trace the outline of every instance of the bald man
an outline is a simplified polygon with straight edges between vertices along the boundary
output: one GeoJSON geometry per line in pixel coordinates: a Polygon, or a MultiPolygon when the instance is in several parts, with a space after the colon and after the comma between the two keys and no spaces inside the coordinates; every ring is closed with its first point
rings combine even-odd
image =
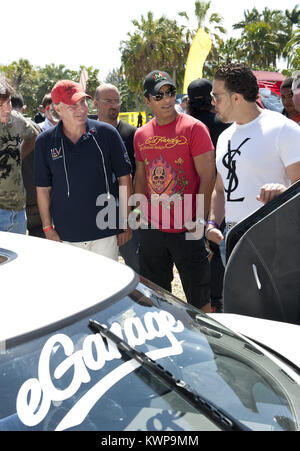
{"type": "MultiPolygon", "coordinates": [[[[119,91],[117,87],[111,84],[102,84],[96,89],[94,103],[98,113],[98,120],[109,124],[116,128],[122,138],[132,165],[132,178],[134,177],[136,164],[134,154],[134,148],[133,144],[136,128],[129,124],[118,119],[121,105],[121,100],[119,91]]],[[[132,239],[122,246],[120,246],[119,251],[121,255],[124,259],[126,264],[134,269],[139,274],[138,248],[139,248],[137,231],[133,231],[132,239]]]]}
{"type": "Polygon", "coordinates": [[[118,119],[121,105],[121,100],[119,91],[117,87],[111,84],[104,84],[99,86],[96,90],[94,103],[98,113],[98,120],[108,123],[117,129],[122,138],[128,153],[132,166],[132,176],[134,176],[135,170],[135,163],[133,141],[136,128],[129,124],[118,119]]]}

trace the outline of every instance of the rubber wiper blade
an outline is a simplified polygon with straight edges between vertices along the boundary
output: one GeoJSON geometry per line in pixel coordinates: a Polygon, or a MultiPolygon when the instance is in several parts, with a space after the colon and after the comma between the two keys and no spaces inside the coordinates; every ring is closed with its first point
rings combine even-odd
{"type": "Polygon", "coordinates": [[[191,387],[183,381],[174,377],[174,376],[161,365],[142,352],[135,349],[122,340],[122,339],[95,320],[89,320],[89,328],[95,333],[99,333],[114,343],[118,348],[122,352],[142,365],[150,372],[158,378],[172,390],[178,394],[197,410],[207,417],[222,430],[227,431],[249,431],[250,429],[215,405],[202,396],[201,396],[191,387]]]}

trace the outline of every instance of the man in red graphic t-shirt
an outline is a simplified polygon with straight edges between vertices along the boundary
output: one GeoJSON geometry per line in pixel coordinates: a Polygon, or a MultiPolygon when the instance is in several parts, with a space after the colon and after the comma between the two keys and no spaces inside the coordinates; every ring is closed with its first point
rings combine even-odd
{"type": "Polygon", "coordinates": [[[147,228],[140,228],[140,274],[169,291],[173,277],[173,264],[177,267],[188,303],[208,312],[210,311],[210,280],[208,256],[203,237],[203,228],[208,211],[215,179],[214,150],[207,127],[202,123],[188,115],[178,114],[175,108],[176,90],[174,82],[166,72],[156,70],[147,75],[144,81],[145,104],[152,110],[154,117],[149,123],[137,130],[134,141],[136,164],[136,174],[134,184],[134,193],[145,195],[147,202],[140,207],[149,224],[147,228]]]}

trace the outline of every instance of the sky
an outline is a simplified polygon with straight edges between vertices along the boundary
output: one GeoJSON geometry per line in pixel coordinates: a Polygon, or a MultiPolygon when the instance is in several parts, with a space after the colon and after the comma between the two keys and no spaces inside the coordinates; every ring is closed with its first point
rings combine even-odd
{"type": "MultiPolygon", "coordinates": [[[[179,24],[188,23],[176,14],[184,9],[190,18],[189,27],[196,29],[196,22],[194,18],[194,0],[152,0],[148,2],[140,0],[84,0],[49,0],[45,2],[38,0],[17,0],[11,1],[1,0],[1,21],[0,34],[2,43],[0,49],[0,64],[6,65],[21,58],[28,59],[33,66],[42,66],[53,63],[57,65],[63,64],[70,69],[78,70],[81,65],[99,69],[99,80],[103,81],[109,72],[121,64],[119,47],[121,41],[128,38],[127,33],[134,30],[132,23],[133,18],[140,21],[141,15],[146,16],[148,11],[152,11],[155,19],[165,15],[171,19],[177,19],[179,24]]],[[[228,33],[227,37],[237,37],[237,31],[232,31],[232,25],[242,20],[244,10],[250,10],[255,7],[261,12],[266,6],[270,9],[291,10],[297,5],[297,0],[263,0],[259,2],[250,0],[212,0],[210,11],[219,13],[224,19],[224,25],[228,33]]]]}

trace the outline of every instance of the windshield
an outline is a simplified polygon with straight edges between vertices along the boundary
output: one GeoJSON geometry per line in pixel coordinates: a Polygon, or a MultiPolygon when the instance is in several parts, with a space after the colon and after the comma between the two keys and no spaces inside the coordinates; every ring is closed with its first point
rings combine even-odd
{"type": "MultiPolygon", "coordinates": [[[[89,318],[85,318],[75,324],[44,337],[4,351],[0,354],[0,430],[123,430],[127,431],[146,430],[156,431],[167,430],[217,430],[217,426],[137,362],[120,353],[116,345],[91,331],[89,327],[89,318]]],[[[200,394],[251,429],[260,430],[294,430],[297,426],[293,411],[300,408],[292,404],[294,390],[298,390],[299,400],[299,387],[271,361],[254,347],[211,319],[201,314],[195,309],[179,302],[163,291],[140,284],[131,294],[99,311],[92,319],[104,325],[131,346],[146,354],[177,378],[184,381],[200,394]]]]}

